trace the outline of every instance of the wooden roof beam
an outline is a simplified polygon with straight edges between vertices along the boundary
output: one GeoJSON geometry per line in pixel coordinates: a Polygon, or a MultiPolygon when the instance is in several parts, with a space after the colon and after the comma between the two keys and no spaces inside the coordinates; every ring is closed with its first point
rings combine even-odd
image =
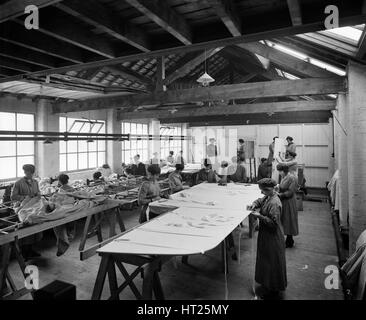
{"type": "Polygon", "coordinates": [[[150,52],[150,47],[146,34],[139,28],[125,21],[107,9],[105,6],[94,0],[83,1],[73,0],[68,0],[57,4],[56,7],[61,10],[107,33],[113,37],[126,43],[144,52],[150,52]]]}
{"type": "Polygon", "coordinates": [[[156,110],[136,112],[130,112],[126,113],[121,110],[118,114],[118,120],[126,120],[149,119],[154,118],[163,119],[187,117],[191,118],[198,117],[222,115],[224,116],[229,115],[236,115],[264,113],[294,112],[299,111],[328,111],[335,110],[336,106],[336,102],[332,100],[330,101],[301,101],[279,102],[244,104],[239,104],[219,106],[202,107],[198,108],[180,108],[173,114],[171,114],[165,110],[156,110]]]}
{"type": "Polygon", "coordinates": [[[302,13],[301,9],[300,0],[287,0],[287,2],[291,19],[293,26],[297,26],[302,25],[302,13]]]}
{"type": "MultiPolygon", "coordinates": [[[[89,31],[81,27],[77,24],[69,20],[55,16],[53,16],[52,19],[42,21],[40,28],[36,31],[46,35],[67,43],[102,56],[106,58],[114,58],[118,55],[116,51],[111,42],[102,37],[98,35],[94,35],[89,31]]],[[[22,26],[24,25],[24,21],[17,19],[16,22],[22,26]]]]}
{"type": "MultiPolygon", "coordinates": [[[[22,48],[16,46],[9,43],[0,43],[0,56],[13,59],[19,61],[39,66],[45,68],[52,68],[56,66],[54,59],[47,55],[43,55],[34,51],[29,50],[25,50],[22,48]]],[[[1,57],[0,60],[1,62],[1,57]]]]}
{"type": "Polygon", "coordinates": [[[178,14],[168,5],[167,1],[163,0],[124,0],[128,3],[157,24],[162,28],[171,34],[183,43],[187,45],[192,44],[192,33],[190,27],[184,18],[178,14]]]}
{"type": "Polygon", "coordinates": [[[66,45],[58,41],[52,41],[52,38],[44,35],[35,30],[30,30],[28,31],[23,27],[18,24],[12,23],[6,24],[6,28],[0,28],[0,39],[5,42],[44,54],[52,56],[69,61],[70,62],[79,64],[85,62],[79,49],[72,46],[66,45]]]}
{"type": "Polygon", "coordinates": [[[234,36],[242,36],[242,22],[235,7],[235,5],[232,0],[205,0],[215,11],[230,32],[234,36]]]}
{"type": "Polygon", "coordinates": [[[24,13],[25,8],[29,5],[34,5],[38,7],[39,8],[41,8],[55,4],[63,0],[11,0],[13,1],[9,1],[4,4],[0,6],[0,23],[22,16],[24,13]]]}
{"type": "Polygon", "coordinates": [[[291,73],[295,75],[300,75],[305,77],[309,77],[320,78],[325,77],[334,76],[334,74],[326,70],[316,66],[292,56],[276,49],[268,46],[258,42],[256,43],[250,43],[237,45],[241,48],[268,58],[272,62],[280,66],[280,68],[291,73]]]}
{"type": "MultiPolygon", "coordinates": [[[[65,73],[71,70],[80,70],[104,66],[120,64],[124,62],[141,60],[159,57],[163,55],[166,56],[172,54],[192,52],[212,48],[222,47],[244,43],[248,43],[270,38],[280,37],[324,30],[324,21],[319,21],[314,23],[300,26],[269,30],[257,33],[247,34],[245,36],[225,38],[225,39],[214,40],[197,43],[190,45],[186,45],[151,51],[151,52],[135,54],[124,55],[116,58],[97,61],[86,62],[71,66],[64,66],[34,73],[32,73],[33,76],[38,75],[36,76],[58,73],[65,73]]],[[[363,23],[366,17],[366,13],[362,15],[351,16],[340,18],[340,26],[353,25],[363,23]]],[[[23,75],[17,75],[19,76],[10,77],[0,80],[0,82],[17,80],[23,75]]],[[[47,46],[52,43],[46,43],[47,46]]]]}
{"type": "Polygon", "coordinates": [[[126,96],[117,96],[77,101],[68,103],[56,104],[53,109],[55,113],[74,112],[111,108],[129,108],[132,106],[152,106],[156,105],[180,103],[210,101],[221,100],[250,99],[257,98],[290,96],[313,95],[319,95],[343,92],[346,92],[346,82],[344,77],[334,77],[333,78],[290,80],[286,80],[262,82],[195,88],[183,90],[157,92],[146,94],[142,94],[126,96]]]}

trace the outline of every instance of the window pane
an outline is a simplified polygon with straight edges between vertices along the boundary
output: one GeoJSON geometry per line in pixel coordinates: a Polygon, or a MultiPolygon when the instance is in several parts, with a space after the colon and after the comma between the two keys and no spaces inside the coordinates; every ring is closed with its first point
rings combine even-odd
{"type": "Polygon", "coordinates": [[[64,141],[60,141],[59,144],[60,153],[66,153],[66,142],[64,141]]]}
{"type": "Polygon", "coordinates": [[[91,152],[93,153],[89,153],[89,168],[96,168],[97,166],[97,153],[95,152],[91,152]]]}
{"type": "Polygon", "coordinates": [[[18,141],[17,144],[17,149],[18,155],[33,155],[34,153],[34,142],[32,141],[18,141]]]}
{"type": "Polygon", "coordinates": [[[100,167],[104,164],[106,163],[106,156],[105,152],[98,152],[98,167],[100,167]]]}
{"type": "Polygon", "coordinates": [[[67,142],[68,144],[68,152],[71,153],[76,153],[77,151],[77,141],[69,141],[67,142]]]}
{"type": "Polygon", "coordinates": [[[88,143],[84,140],[82,141],[78,141],[79,146],[78,144],[79,149],[77,150],[80,152],[87,152],[88,150],[88,143]]]}
{"type": "Polygon", "coordinates": [[[67,171],[66,162],[67,161],[66,158],[66,154],[61,154],[60,157],[60,170],[61,172],[66,171],[67,171]]]}
{"type": "Polygon", "coordinates": [[[34,131],[34,115],[30,114],[17,114],[17,131],[34,131]]]}
{"type": "Polygon", "coordinates": [[[97,151],[97,142],[95,141],[93,142],[89,142],[88,145],[89,151],[97,151]]]}
{"type": "Polygon", "coordinates": [[[100,140],[98,140],[97,143],[98,147],[98,151],[105,151],[106,149],[106,141],[100,140]]]}
{"type": "Polygon", "coordinates": [[[128,164],[132,163],[131,156],[131,152],[129,151],[125,151],[125,163],[128,164]]]}
{"type": "Polygon", "coordinates": [[[137,124],[133,123],[131,125],[131,132],[129,133],[133,134],[136,134],[136,125],[137,124]]]}
{"type": "Polygon", "coordinates": [[[77,167],[78,162],[77,164],[77,154],[68,154],[67,157],[67,163],[68,171],[75,170],[79,169],[77,167]]]}
{"type": "Polygon", "coordinates": [[[16,142],[14,141],[0,141],[0,156],[15,156],[16,154],[16,142]]]}
{"type": "Polygon", "coordinates": [[[16,130],[15,123],[15,113],[10,113],[0,112],[0,130],[5,130],[14,131],[16,130]]]}
{"type": "Polygon", "coordinates": [[[79,153],[78,160],[79,162],[78,169],[87,169],[88,167],[88,154],[86,153],[79,153]]]}
{"type": "Polygon", "coordinates": [[[15,178],[16,176],[16,158],[14,157],[12,158],[0,158],[0,179],[6,179],[15,178]]]}
{"type": "Polygon", "coordinates": [[[23,165],[28,164],[34,164],[34,158],[33,156],[29,156],[27,157],[18,157],[17,160],[17,177],[20,177],[24,175],[23,168],[22,170],[23,165]]]}
{"type": "Polygon", "coordinates": [[[60,126],[59,128],[60,132],[65,132],[66,130],[66,117],[60,117],[59,120],[59,126],[60,126]]]}

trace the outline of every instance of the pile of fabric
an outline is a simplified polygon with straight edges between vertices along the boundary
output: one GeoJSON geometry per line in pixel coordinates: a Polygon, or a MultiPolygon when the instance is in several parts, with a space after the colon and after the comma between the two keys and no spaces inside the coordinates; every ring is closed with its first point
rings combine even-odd
{"type": "Polygon", "coordinates": [[[104,202],[106,198],[104,197],[84,199],[76,199],[73,195],[62,193],[55,193],[48,201],[42,197],[26,198],[16,210],[20,221],[26,224],[34,224],[61,219],[69,215],[80,211],[84,209],[91,208],[104,202]]]}
{"type": "Polygon", "coordinates": [[[366,229],[358,239],[356,243],[356,250],[342,267],[342,272],[344,273],[347,287],[353,292],[355,299],[359,300],[366,299],[366,229]]]}

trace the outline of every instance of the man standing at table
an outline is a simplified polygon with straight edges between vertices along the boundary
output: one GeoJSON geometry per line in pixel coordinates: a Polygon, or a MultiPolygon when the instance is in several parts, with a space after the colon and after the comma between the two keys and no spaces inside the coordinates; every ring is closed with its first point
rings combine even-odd
{"type": "MultiPolygon", "coordinates": [[[[21,202],[27,199],[36,197],[40,196],[40,192],[39,188],[38,181],[33,178],[35,171],[35,166],[31,164],[24,164],[23,169],[25,176],[16,182],[15,183],[12,191],[11,198],[12,201],[17,201],[21,202]]],[[[33,244],[41,240],[42,238],[42,233],[39,233],[22,239],[22,243],[21,248],[23,257],[27,260],[30,258],[38,257],[42,256],[33,249],[33,244]]]]}

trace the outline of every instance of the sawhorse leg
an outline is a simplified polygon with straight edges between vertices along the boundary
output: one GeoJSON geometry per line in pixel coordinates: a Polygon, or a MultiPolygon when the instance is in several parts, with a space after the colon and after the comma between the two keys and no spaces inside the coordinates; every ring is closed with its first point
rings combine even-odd
{"type": "Polygon", "coordinates": [[[11,251],[11,245],[12,244],[9,243],[2,245],[1,249],[2,255],[1,253],[2,260],[1,258],[0,273],[0,300],[2,300],[4,295],[5,295],[5,290],[7,287],[6,280],[8,272],[8,268],[10,259],[11,251]]]}
{"type": "Polygon", "coordinates": [[[102,258],[100,266],[98,272],[97,276],[92,295],[91,299],[94,300],[100,300],[102,293],[106,277],[108,270],[109,264],[111,261],[111,256],[109,255],[103,255],[102,258]]]}

